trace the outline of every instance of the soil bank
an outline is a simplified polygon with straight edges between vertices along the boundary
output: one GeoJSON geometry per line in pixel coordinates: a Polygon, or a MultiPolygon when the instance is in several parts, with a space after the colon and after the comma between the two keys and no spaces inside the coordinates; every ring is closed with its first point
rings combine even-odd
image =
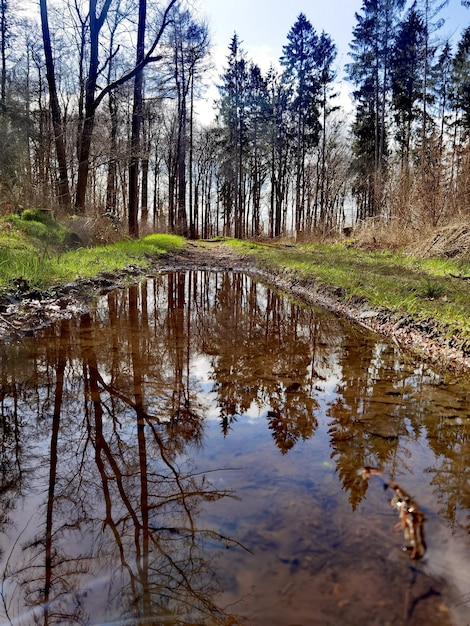
{"type": "Polygon", "coordinates": [[[37,332],[45,326],[64,318],[76,317],[82,315],[96,296],[163,271],[191,270],[234,271],[244,272],[306,303],[321,306],[392,340],[405,352],[419,355],[441,372],[462,376],[470,375],[470,355],[452,344],[446,336],[445,331],[434,324],[413,321],[411,316],[404,315],[400,316],[384,309],[372,308],[363,302],[343,301],[340,294],[332,287],[316,285],[314,280],[304,280],[292,272],[268,270],[251,255],[242,255],[228,246],[215,242],[188,243],[185,248],[156,258],[151,267],[144,269],[137,265],[128,267],[117,273],[100,273],[95,277],[74,282],[42,292],[18,291],[0,301],[0,342],[14,341],[37,332]]]}

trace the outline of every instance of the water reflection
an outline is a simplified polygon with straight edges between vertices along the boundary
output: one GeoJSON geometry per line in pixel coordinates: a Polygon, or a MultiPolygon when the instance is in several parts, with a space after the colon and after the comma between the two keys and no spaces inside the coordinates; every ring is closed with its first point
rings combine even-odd
{"type": "MultiPolygon", "coordinates": [[[[332,559],[343,574],[364,555],[357,538],[368,532],[367,547],[379,555],[384,541],[397,542],[383,522],[386,501],[358,473],[360,466],[380,466],[391,476],[409,481],[431,520],[445,519],[455,533],[469,529],[469,399],[464,388],[447,386],[420,364],[404,361],[393,345],[382,342],[328,314],[299,306],[241,273],[169,273],[106,296],[80,322],[64,321],[38,338],[7,346],[1,351],[1,455],[0,516],[3,610],[1,623],[72,623],[237,624],[248,614],[253,624],[312,623],[295,604],[325,593],[311,582],[332,575],[332,559]],[[285,591],[286,601],[275,617],[266,608],[256,617],[263,600],[253,601],[246,610],[234,603],[254,586],[239,578],[252,567],[252,551],[261,572],[266,567],[266,582],[257,581],[258,595],[269,594],[273,572],[284,571],[304,584],[285,591]],[[296,546],[272,559],[287,537],[272,544],[272,525],[306,543],[295,557],[296,546]],[[263,438],[245,439],[246,424],[252,423],[258,434],[262,425],[274,444],[269,451],[263,438]],[[281,503],[294,497],[296,516],[281,503]],[[272,496],[278,493],[281,518],[273,522],[278,500],[272,496]],[[244,437],[240,450],[236,450],[238,433],[244,437]],[[351,516],[363,506],[364,518],[351,516]]],[[[450,624],[447,613],[432,621],[436,606],[446,604],[435,586],[435,594],[424,594],[425,564],[405,610],[392,604],[403,591],[394,579],[395,592],[386,591],[391,578],[410,575],[410,563],[401,561],[387,570],[376,596],[367,601],[373,606],[388,593],[391,605],[384,604],[377,623],[396,614],[410,624],[425,615],[429,623],[450,624]]],[[[346,609],[350,623],[367,623],[367,604],[345,609],[353,600],[336,581],[318,623],[337,623],[346,609]]],[[[463,577],[454,603],[465,607],[470,581],[463,577]]]]}
{"type": "MultiPolygon", "coordinates": [[[[84,316],[78,329],[62,323],[57,334],[44,343],[45,354],[34,362],[36,388],[32,395],[27,382],[18,384],[10,399],[15,401],[15,422],[22,413],[21,432],[17,441],[17,466],[25,480],[17,483],[7,498],[27,496],[37,501],[19,503],[23,513],[12,528],[1,528],[8,535],[19,533],[16,541],[3,556],[6,562],[3,592],[5,617],[16,622],[19,611],[22,623],[81,623],[90,613],[98,624],[107,617],[132,618],[134,623],[146,623],[147,616],[158,616],[171,623],[170,615],[178,614],[178,623],[192,623],[191,614],[218,612],[210,600],[214,590],[213,575],[200,551],[205,534],[197,530],[193,517],[201,501],[224,497],[228,492],[213,489],[204,476],[194,474],[190,467],[176,464],[178,437],[169,437],[150,420],[144,406],[142,362],[138,351],[139,335],[129,337],[130,357],[116,369],[98,368],[103,362],[98,356],[89,316],[84,316]],[[32,480],[44,493],[28,494],[32,480]],[[128,383],[123,392],[113,393],[122,380],[128,383]]],[[[129,293],[130,304],[136,295],[134,287],[129,293]]],[[[8,406],[10,398],[4,396],[4,405],[8,406]]],[[[209,538],[218,539],[214,531],[209,538]]],[[[137,314],[129,309],[130,318],[137,314]]],[[[4,497],[9,485],[4,485],[4,497]]]]}

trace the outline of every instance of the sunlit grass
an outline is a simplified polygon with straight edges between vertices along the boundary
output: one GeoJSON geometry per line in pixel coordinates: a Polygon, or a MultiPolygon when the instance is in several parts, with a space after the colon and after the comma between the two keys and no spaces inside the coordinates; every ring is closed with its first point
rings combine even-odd
{"type": "Polygon", "coordinates": [[[470,341],[470,282],[460,277],[470,275],[470,265],[468,261],[436,258],[420,259],[402,253],[386,251],[368,252],[341,244],[330,245],[314,244],[305,245],[263,244],[230,240],[229,244],[241,252],[254,255],[257,261],[273,271],[293,272],[301,278],[315,281],[316,286],[333,287],[337,296],[340,292],[344,301],[363,301],[365,306],[380,307],[402,315],[411,313],[416,320],[432,319],[446,328],[448,335],[456,334],[464,340],[470,341]]]}
{"type": "Polygon", "coordinates": [[[0,292],[10,292],[17,281],[21,279],[27,283],[30,288],[43,289],[59,283],[66,283],[80,278],[91,277],[102,271],[115,272],[133,264],[145,268],[150,266],[155,257],[184,246],[184,239],[178,236],[163,234],[154,234],[138,240],[125,240],[114,244],[80,248],[66,251],[67,242],[70,240],[68,231],[49,216],[39,216],[32,212],[29,214],[25,212],[27,216],[9,216],[0,220],[0,292]]]}
{"type": "Polygon", "coordinates": [[[70,278],[75,278],[91,276],[99,271],[113,272],[132,264],[137,264],[144,268],[149,266],[154,258],[159,255],[172,251],[184,246],[184,239],[175,235],[159,234],[152,234],[142,239],[121,241],[107,246],[86,248],[70,251],[62,255],[59,260],[60,269],[70,278]]]}

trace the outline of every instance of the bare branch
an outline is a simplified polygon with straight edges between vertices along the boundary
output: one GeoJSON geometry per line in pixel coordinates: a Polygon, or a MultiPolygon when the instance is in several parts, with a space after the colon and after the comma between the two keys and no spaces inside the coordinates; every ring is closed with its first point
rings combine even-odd
{"type": "Polygon", "coordinates": [[[159,61],[164,57],[161,55],[152,55],[160,42],[164,32],[168,25],[173,21],[169,19],[169,15],[173,7],[179,0],[171,0],[164,12],[162,22],[154,40],[151,46],[142,61],[133,68],[111,83],[108,84],[98,95],[95,99],[94,106],[95,110],[96,110],[104,98],[112,91],[131,80],[150,63],[154,63],[159,61]]]}

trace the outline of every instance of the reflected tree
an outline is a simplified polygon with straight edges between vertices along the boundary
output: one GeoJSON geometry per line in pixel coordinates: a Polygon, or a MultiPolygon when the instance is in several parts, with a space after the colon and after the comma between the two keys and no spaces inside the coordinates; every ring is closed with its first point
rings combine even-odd
{"type": "Polygon", "coordinates": [[[222,430],[226,436],[231,425],[254,404],[261,408],[268,407],[267,418],[276,444],[284,454],[300,439],[306,439],[312,436],[317,426],[315,411],[318,407],[316,399],[312,397],[311,364],[314,357],[312,351],[315,320],[312,312],[289,303],[273,292],[248,280],[244,275],[225,275],[217,295],[217,306],[214,310],[214,344],[217,348],[218,359],[213,364],[215,381],[213,389],[217,396],[222,430]]]}
{"type": "MultiPolygon", "coordinates": [[[[107,601],[106,618],[132,619],[134,623],[148,623],[148,619],[172,618],[183,624],[236,622],[214,604],[212,599],[217,591],[217,580],[205,553],[206,544],[231,547],[239,544],[213,530],[198,527],[196,518],[200,505],[231,495],[228,491],[214,489],[205,475],[177,465],[171,430],[163,419],[160,424],[149,415],[146,406],[148,361],[162,335],[150,333],[146,293],[135,287],[130,290],[128,301],[128,320],[119,319],[122,337],[131,349],[130,372],[125,380],[119,372],[106,375],[111,363],[102,347],[99,328],[93,328],[90,315],[84,315],[69,359],[63,337],[58,337],[56,359],[49,363],[55,374],[49,457],[41,459],[40,464],[49,471],[44,517],[37,512],[38,530],[33,539],[22,542],[19,566],[6,572],[10,589],[14,580],[23,590],[24,601],[35,608],[31,618],[44,624],[83,622],[90,609],[95,587],[104,576],[107,601]],[[68,375],[72,369],[82,383],[83,409],[78,411],[77,396],[70,407],[64,408],[64,397],[69,394],[68,375]],[[70,411],[75,419],[75,443],[72,449],[68,446],[70,411]],[[113,387],[107,380],[127,382],[111,403],[113,387]],[[134,326],[127,326],[127,339],[122,331],[129,319],[134,326]],[[83,537],[85,553],[80,554],[83,537]]],[[[113,299],[113,316],[118,307],[113,299]]]]}
{"type": "MultiPolygon", "coordinates": [[[[370,466],[382,468],[390,467],[388,472],[393,478],[397,464],[402,466],[406,463],[404,447],[400,445],[400,434],[407,435],[405,420],[406,412],[396,400],[396,396],[392,396],[388,403],[383,389],[390,389],[390,382],[399,382],[402,377],[402,373],[389,368],[389,360],[379,346],[365,345],[358,341],[343,346],[341,358],[341,368],[343,375],[340,385],[340,396],[327,413],[332,419],[329,426],[330,443],[340,479],[349,494],[349,500],[354,510],[364,497],[367,490],[368,482],[362,480],[359,471],[361,467],[370,466]]],[[[397,391],[398,398],[401,391],[397,391]]]]}
{"type": "Polygon", "coordinates": [[[434,466],[427,468],[426,472],[432,475],[431,483],[434,488],[434,493],[440,506],[439,513],[450,522],[453,528],[462,527],[470,532],[470,461],[470,433],[468,419],[462,418],[461,408],[459,400],[449,391],[443,402],[443,391],[438,384],[434,389],[439,389],[439,396],[434,398],[432,393],[422,401],[426,404],[439,406],[441,415],[438,420],[434,419],[431,411],[425,411],[424,420],[427,440],[436,457],[436,462],[434,466]]]}
{"type": "MultiPolygon", "coordinates": [[[[24,474],[22,460],[23,445],[22,440],[22,424],[18,408],[20,391],[15,374],[15,370],[11,371],[7,364],[11,362],[13,350],[9,350],[9,359],[1,358],[1,366],[0,408],[1,412],[0,433],[0,530],[9,522],[8,514],[14,507],[15,500],[22,492],[24,474]]],[[[3,352],[2,357],[7,356],[3,352]]]]}
{"type": "Polygon", "coordinates": [[[462,526],[462,515],[468,513],[468,427],[462,416],[468,414],[468,401],[451,389],[448,395],[426,369],[402,363],[391,347],[361,333],[354,334],[337,318],[322,319],[321,314],[289,302],[267,287],[238,274],[193,272],[158,276],[124,291],[110,293],[78,322],[72,321],[45,330],[30,355],[27,342],[1,351],[1,409],[3,484],[0,500],[5,509],[0,531],[13,534],[4,574],[3,615],[14,622],[20,611],[30,610],[25,623],[81,623],[100,605],[102,621],[129,619],[135,624],[166,619],[182,624],[238,622],[217,607],[215,598],[221,587],[211,560],[221,546],[241,549],[237,542],[203,525],[211,503],[234,494],[217,488],[190,460],[190,446],[203,444],[209,409],[218,410],[226,436],[235,426],[234,416],[256,412],[265,419],[281,454],[314,435],[323,412],[328,412],[331,455],[354,509],[365,495],[366,483],[357,472],[361,465],[379,465],[391,476],[411,470],[410,445],[428,440],[437,460],[428,470],[443,516],[462,526]],[[21,505],[26,507],[24,526],[8,527],[8,514],[21,505]],[[326,381],[338,381],[335,391],[326,391],[326,381]],[[17,481],[10,485],[10,470],[17,481]]]}

